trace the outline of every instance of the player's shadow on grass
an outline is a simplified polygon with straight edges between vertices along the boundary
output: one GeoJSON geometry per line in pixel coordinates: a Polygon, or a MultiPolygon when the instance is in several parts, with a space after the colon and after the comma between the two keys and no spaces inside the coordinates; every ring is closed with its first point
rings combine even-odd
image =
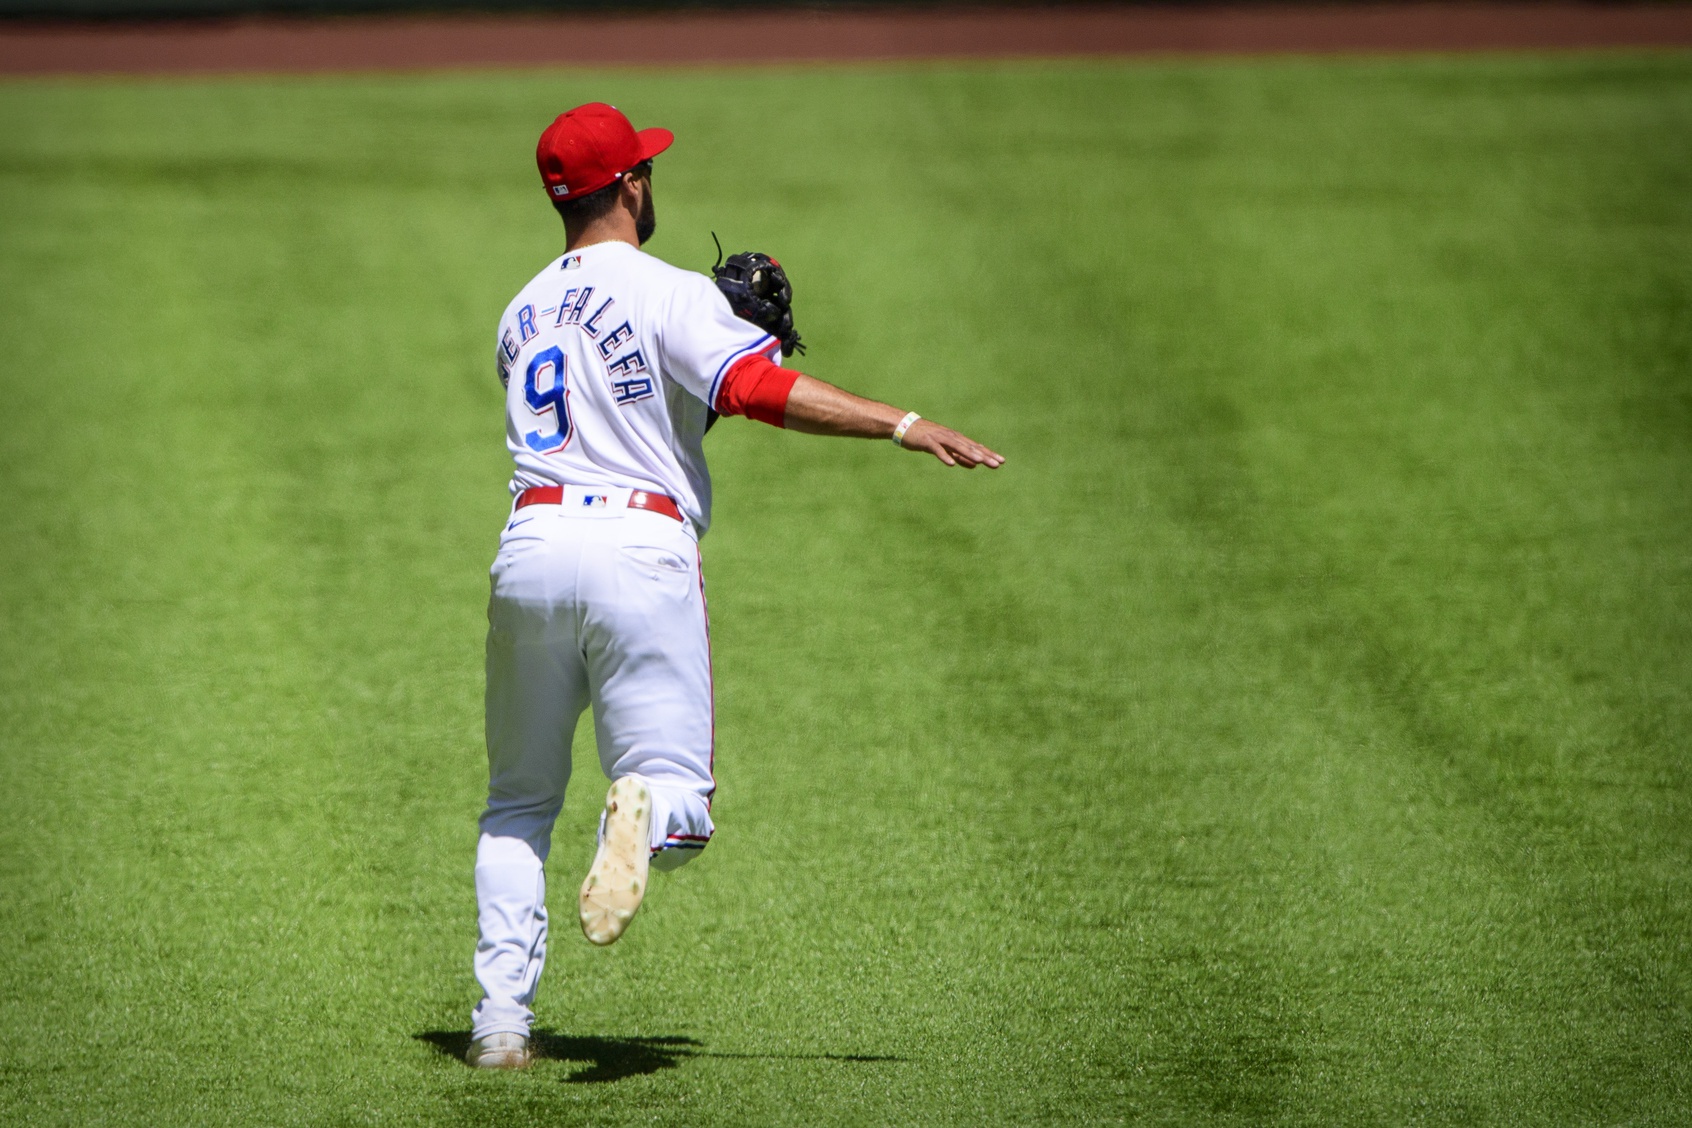
{"type": "MultiPolygon", "coordinates": [[[[566,1079],[570,1083],[602,1083],[676,1067],[682,1057],[692,1056],[700,1045],[697,1040],[681,1036],[633,1037],[567,1036],[545,1031],[535,1031],[530,1047],[537,1059],[588,1062],[587,1068],[575,1072],[566,1079]]],[[[462,1031],[430,1031],[415,1036],[442,1052],[463,1062],[471,1040],[470,1033],[462,1031]]]]}
{"type": "MultiPolygon", "coordinates": [[[[571,1036],[541,1030],[535,1032],[531,1043],[534,1054],[539,1059],[590,1063],[565,1079],[568,1084],[605,1083],[676,1067],[684,1058],[825,1060],[843,1062],[898,1062],[907,1060],[890,1055],[716,1053],[707,1051],[699,1040],[683,1036],[633,1037],[571,1036]]],[[[414,1036],[442,1053],[464,1061],[471,1039],[467,1031],[428,1031],[414,1036]]]]}

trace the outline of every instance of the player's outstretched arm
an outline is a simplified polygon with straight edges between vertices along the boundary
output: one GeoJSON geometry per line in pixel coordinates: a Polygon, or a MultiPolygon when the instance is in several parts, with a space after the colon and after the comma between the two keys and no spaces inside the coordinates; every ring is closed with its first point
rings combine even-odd
{"type": "MultiPolygon", "coordinates": [[[[807,433],[834,436],[890,439],[907,413],[897,408],[850,393],[823,381],[801,374],[795,380],[785,404],[785,428],[807,433]]],[[[979,465],[996,468],[1006,460],[1001,455],[962,434],[926,419],[918,419],[905,433],[900,443],[904,448],[928,452],[947,465],[969,468],[979,465]]]]}

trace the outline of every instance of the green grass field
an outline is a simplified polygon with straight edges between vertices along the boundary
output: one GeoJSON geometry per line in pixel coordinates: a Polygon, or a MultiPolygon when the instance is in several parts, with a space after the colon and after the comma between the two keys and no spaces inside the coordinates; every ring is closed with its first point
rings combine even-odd
{"type": "Polygon", "coordinates": [[[1692,54],[1443,59],[910,66],[270,79],[5,82],[0,90],[0,1123],[37,1125],[1630,1124],[1692,1123],[1692,54]],[[718,839],[700,862],[660,883],[623,943],[591,950],[569,916],[602,790],[586,724],[552,863],[556,936],[538,1010],[548,1059],[524,1075],[476,1075],[455,1057],[468,1035],[486,570],[508,501],[492,329],[504,302],[563,245],[532,168],[533,139],[555,111],[600,97],[681,138],[658,166],[659,256],[701,270],[714,258],[708,232],[776,253],[795,275],[808,372],[949,421],[1009,455],[1004,471],[962,475],[879,444],[820,441],[730,419],[709,439],[720,504],[706,549],[718,673],[718,839]]]}

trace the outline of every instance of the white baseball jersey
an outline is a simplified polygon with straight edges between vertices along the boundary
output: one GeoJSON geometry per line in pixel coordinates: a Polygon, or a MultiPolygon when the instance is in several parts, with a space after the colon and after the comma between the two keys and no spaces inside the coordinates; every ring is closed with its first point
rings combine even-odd
{"type": "Polygon", "coordinates": [[[709,406],[714,405],[722,377],[736,361],[758,353],[780,363],[779,341],[735,315],[713,282],[703,275],[673,267],[622,241],[583,246],[555,260],[522,289],[500,319],[497,370],[507,390],[507,443],[516,464],[512,493],[534,486],[561,485],[641,489],[668,494],[701,535],[710,522],[711,488],[702,445],[709,406]]]}

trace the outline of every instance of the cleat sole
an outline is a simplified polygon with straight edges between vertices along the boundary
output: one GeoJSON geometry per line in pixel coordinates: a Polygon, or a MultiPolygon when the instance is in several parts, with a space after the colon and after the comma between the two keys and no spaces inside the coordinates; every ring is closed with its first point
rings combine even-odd
{"type": "Polygon", "coordinates": [[[596,946],[606,946],[619,939],[640,907],[647,882],[650,853],[651,794],[647,784],[638,777],[626,776],[614,782],[607,794],[603,838],[579,894],[579,915],[584,936],[596,946]]]}

